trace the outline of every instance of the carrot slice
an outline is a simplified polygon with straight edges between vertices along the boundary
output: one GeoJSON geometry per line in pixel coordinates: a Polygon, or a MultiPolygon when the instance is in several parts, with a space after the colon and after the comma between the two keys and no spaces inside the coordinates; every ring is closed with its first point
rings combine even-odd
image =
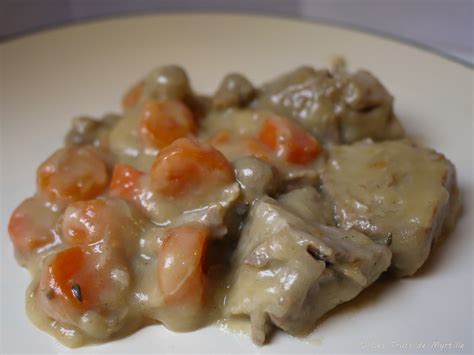
{"type": "Polygon", "coordinates": [[[153,188],[159,193],[165,196],[172,197],[179,197],[193,193],[198,194],[204,190],[211,187],[222,186],[231,183],[234,179],[234,172],[232,166],[222,153],[207,144],[200,143],[187,138],[181,138],[162,150],[158,155],[151,169],[151,179],[153,188]]]}
{"type": "Polygon", "coordinates": [[[86,255],[83,249],[79,247],[74,247],[60,252],[53,258],[52,262],[48,265],[41,281],[41,287],[49,292],[54,292],[48,297],[59,297],[75,308],[81,308],[88,303],[91,295],[88,291],[88,283],[78,284],[77,279],[78,274],[83,269],[86,263],[86,255]],[[80,291],[78,291],[78,287],[75,284],[79,285],[80,291]]]}
{"type": "Polygon", "coordinates": [[[117,258],[115,254],[107,253],[107,257],[101,252],[93,251],[77,245],[59,252],[49,259],[42,270],[38,289],[36,291],[36,300],[38,305],[47,315],[56,320],[70,324],[80,324],[80,317],[86,311],[91,310],[99,314],[104,315],[117,307],[123,307],[123,296],[127,289],[117,283],[112,276],[113,271],[120,269],[125,273],[129,272],[117,258]]]}
{"type": "Polygon", "coordinates": [[[53,232],[56,222],[58,214],[52,210],[37,198],[29,198],[24,201],[15,209],[10,218],[8,226],[9,235],[16,251],[23,256],[28,256],[51,244],[56,240],[53,232]]]}
{"type": "Polygon", "coordinates": [[[145,144],[161,149],[172,143],[176,139],[193,135],[197,129],[195,121],[192,113],[186,105],[179,101],[173,100],[166,100],[162,101],[156,100],[149,100],[145,102],[141,115],[139,131],[145,144]]]}
{"type": "Polygon", "coordinates": [[[275,158],[272,150],[258,139],[254,137],[245,137],[241,140],[243,140],[243,144],[250,153],[256,157],[271,163],[271,162],[275,160],[275,158]]]}
{"type": "Polygon", "coordinates": [[[122,108],[125,110],[135,106],[138,102],[142,95],[144,88],[144,81],[140,81],[130,88],[129,90],[124,96],[122,100],[122,108]]]}
{"type": "Polygon", "coordinates": [[[130,246],[127,242],[136,236],[136,226],[137,220],[134,215],[128,204],[118,199],[94,199],[96,200],[80,201],[74,202],[67,207],[63,215],[61,226],[61,238],[65,243],[82,246],[93,245],[99,242],[106,244],[109,251],[116,250],[130,250],[130,246]]]}
{"type": "Polygon", "coordinates": [[[111,207],[107,205],[105,201],[101,200],[91,200],[87,201],[78,201],[69,205],[65,211],[62,223],[62,233],[61,237],[63,241],[72,245],[83,245],[92,244],[104,239],[106,235],[113,232],[113,225],[118,223],[111,207]]]}
{"type": "Polygon", "coordinates": [[[302,127],[292,120],[283,117],[275,116],[267,118],[263,123],[259,135],[259,140],[275,153],[277,157],[284,159],[290,163],[301,165],[305,165],[315,160],[319,155],[321,148],[318,141],[302,127]]]}
{"type": "Polygon", "coordinates": [[[37,186],[39,194],[48,201],[55,202],[69,202],[93,198],[103,192],[108,183],[108,175],[106,166],[104,162],[96,151],[87,147],[67,147],[57,151],[38,167],[37,172],[37,186]]]}
{"type": "Polygon", "coordinates": [[[117,196],[126,200],[133,201],[137,196],[139,192],[139,182],[140,178],[145,174],[132,166],[127,164],[116,164],[113,171],[110,188],[113,195],[117,196]]]}
{"type": "Polygon", "coordinates": [[[203,300],[205,278],[203,270],[203,265],[205,253],[209,236],[209,231],[205,226],[199,223],[191,223],[170,229],[159,252],[157,270],[159,287],[166,303],[174,304],[181,303],[201,303],[203,300]]]}

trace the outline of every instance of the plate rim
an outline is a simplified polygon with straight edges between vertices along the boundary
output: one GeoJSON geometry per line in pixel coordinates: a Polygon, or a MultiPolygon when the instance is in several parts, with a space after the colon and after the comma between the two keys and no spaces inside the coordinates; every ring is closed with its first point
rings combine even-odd
{"type": "Polygon", "coordinates": [[[53,24],[40,25],[36,28],[24,30],[11,35],[0,37],[0,47],[5,44],[9,43],[38,34],[42,34],[52,31],[59,31],[66,28],[102,22],[132,18],[148,17],[157,16],[161,17],[181,15],[182,16],[224,16],[253,17],[269,19],[276,19],[305,24],[321,25],[360,33],[391,41],[424,51],[447,60],[453,64],[462,66],[468,69],[474,70],[474,64],[464,59],[451,54],[443,50],[410,38],[367,27],[362,25],[358,25],[343,21],[318,17],[306,18],[290,15],[274,13],[264,13],[245,11],[241,11],[203,10],[184,11],[174,10],[167,11],[155,10],[151,11],[143,10],[137,10],[122,14],[98,15],[84,18],[69,20],[63,20],[53,24]]]}

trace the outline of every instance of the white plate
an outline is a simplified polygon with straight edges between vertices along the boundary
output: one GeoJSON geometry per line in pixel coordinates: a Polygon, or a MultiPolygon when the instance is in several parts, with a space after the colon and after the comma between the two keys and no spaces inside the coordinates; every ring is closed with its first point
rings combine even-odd
{"type": "Polygon", "coordinates": [[[159,326],[148,327],[127,338],[102,345],[81,348],[79,352],[237,353],[403,352],[471,352],[472,346],[473,206],[472,139],[473,70],[431,53],[395,41],[331,26],[274,18],[233,15],[154,15],[109,20],[78,25],[32,35],[5,43],[0,46],[2,61],[1,95],[2,101],[1,128],[2,157],[1,264],[1,331],[3,352],[66,352],[70,351],[29,323],[24,310],[24,291],[30,279],[28,274],[16,264],[6,230],[6,223],[13,208],[23,199],[34,192],[35,170],[39,163],[60,146],[73,116],[85,113],[96,115],[118,110],[120,98],[126,88],[153,67],[168,63],[178,63],[187,69],[196,90],[211,93],[224,74],[230,71],[241,71],[257,83],[302,64],[327,66],[332,55],[345,55],[352,69],[366,67],[380,78],[396,98],[395,109],[408,131],[422,142],[446,154],[456,165],[463,198],[464,213],[454,232],[417,276],[377,287],[364,293],[361,301],[352,302],[323,321],[310,338],[301,341],[279,332],[268,346],[256,348],[247,337],[222,332],[212,327],[186,334],[174,334],[159,326]]]}

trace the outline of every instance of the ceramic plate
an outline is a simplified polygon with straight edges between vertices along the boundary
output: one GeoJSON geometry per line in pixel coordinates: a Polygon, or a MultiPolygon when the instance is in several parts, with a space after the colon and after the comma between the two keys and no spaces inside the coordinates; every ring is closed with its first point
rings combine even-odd
{"type": "Polygon", "coordinates": [[[392,282],[383,282],[367,290],[357,299],[327,316],[309,337],[299,340],[279,331],[265,347],[255,347],[247,336],[212,327],[185,334],[172,333],[161,326],[148,327],[129,337],[106,344],[85,347],[74,351],[92,353],[291,353],[318,353],[335,352],[354,353],[387,352],[393,353],[472,352],[473,316],[472,299],[474,209],[472,143],[473,69],[421,49],[373,35],[326,25],[276,18],[253,16],[200,14],[196,15],[158,15],[122,18],[70,26],[23,37],[0,45],[2,61],[1,102],[1,222],[1,331],[3,352],[71,352],[51,337],[35,328],[28,320],[24,308],[24,292],[30,279],[28,272],[16,265],[6,229],[10,212],[20,201],[34,192],[36,166],[60,146],[73,117],[85,113],[99,116],[106,112],[117,111],[123,91],[151,69],[161,64],[176,63],[186,67],[196,91],[211,93],[225,73],[239,70],[257,84],[299,65],[327,66],[334,55],[346,56],[350,69],[367,68],[380,78],[395,97],[395,109],[404,126],[417,141],[443,152],[456,165],[462,196],[464,211],[455,231],[434,253],[424,268],[414,277],[392,282]]]}

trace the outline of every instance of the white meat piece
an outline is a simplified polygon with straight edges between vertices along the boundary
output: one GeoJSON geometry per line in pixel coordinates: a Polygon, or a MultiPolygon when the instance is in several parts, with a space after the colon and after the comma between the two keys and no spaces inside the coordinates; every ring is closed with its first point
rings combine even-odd
{"type": "Polygon", "coordinates": [[[333,225],[333,205],[314,187],[312,186],[305,186],[290,191],[279,196],[278,200],[280,204],[291,212],[298,216],[309,223],[313,223],[315,222],[326,225],[333,225]]]}
{"type": "Polygon", "coordinates": [[[287,210],[276,201],[268,197],[264,197],[254,205],[251,211],[237,248],[234,261],[235,273],[226,304],[226,313],[233,315],[248,315],[251,320],[252,337],[255,343],[260,344],[264,342],[268,325],[272,324],[292,334],[300,334],[312,328],[316,320],[335,306],[356,296],[359,292],[377,279],[389,266],[391,254],[388,248],[355,231],[345,231],[315,223],[309,224],[287,210]]]}
{"type": "Polygon", "coordinates": [[[335,208],[335,219],[340,227],[346,229],[354,228],[381,242],[391,241],[390,248],[393,254],[392,263],[392,271],[399,276],[413,275],[427,259],[433,241],[440,237],[445,219],[453,220],[458,209],[456,179],[454,166],[442,155],[430,149],[419,148],[405,140],[376,143],[367,141],[348,146],[334,146],[329,149],[330,156],[323,177],[323,188],[333,201],[335,208]]]}
{"type": "Polygon", "coordinates": [[[326,70],[316,70],[310,67],[300,67],[273,80],[260,88],[253,106],[260,109],[268,109],[280,115],[295,119],[319,139],[325,142],[341,142],[348,143],[367,138],[380,140],[397,138],[403,136],[403,130],[393,111],[393,98],[380,82],[369,72],[361,70],[353,74],[342,71],[330,72],[326,70]]]}

